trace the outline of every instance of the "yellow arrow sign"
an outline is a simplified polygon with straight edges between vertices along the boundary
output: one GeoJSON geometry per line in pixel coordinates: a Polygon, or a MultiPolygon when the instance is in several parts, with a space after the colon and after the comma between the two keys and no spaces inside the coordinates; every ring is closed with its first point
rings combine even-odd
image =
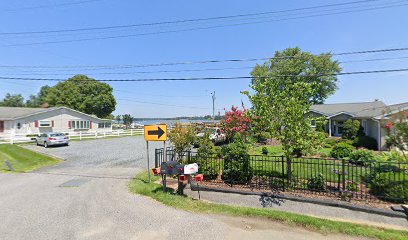
{"type": "Polygon", "coordinates": [[[160,125],[145,125],[144,128],[144,137],[146,141],[166,141],[167,139],[167,125],[163,124],[158,124],[160,125]]]}

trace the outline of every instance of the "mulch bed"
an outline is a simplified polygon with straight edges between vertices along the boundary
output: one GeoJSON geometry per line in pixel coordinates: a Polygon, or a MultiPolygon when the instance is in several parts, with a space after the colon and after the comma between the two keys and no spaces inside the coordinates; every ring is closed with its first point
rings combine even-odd
{"type": "MultiPolygon", "coordinates": [[[[283,194],[288,196],[292,196],[318,199],[325,200],[343,201],[338,194],[331,193],[327,192],[317,192],[305,190],[290,191],[280,191],[263,188],[264,189],[255,188],[248,185],[234,185],[232,186],[221,181],[212,180],[214,181],[205,181],[200,185],[212,188],[241,191],[245,192],[264,193],[283,194]]],[[[367,198],[358,198],[348,199],[347,202],[358,205],[363,206],[389,210],[391,206],[395,206],[395,203],[386,202],[379,199],[371,195],[367,195],[367,198]]]]}

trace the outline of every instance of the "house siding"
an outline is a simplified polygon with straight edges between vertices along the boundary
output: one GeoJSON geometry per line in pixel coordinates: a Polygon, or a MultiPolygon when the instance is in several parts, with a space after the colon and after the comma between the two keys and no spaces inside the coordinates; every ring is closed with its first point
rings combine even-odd
{"type": "Polygon", "coordinates": [[[98,128],[98,123],[104,122],[108,122],[107,120],[103,120],[89,116],[85,114],[79,113],[69,109],[63,108],[62,109],[58,109],[21,118],[14,120],[6,120],[3,134],[36,134],[46,132],[65,132],[84,131],[95,132],[111,130],[111,128],[98,128]],[[92,121],[92,129],[71,129],[68,122],[72,120],[85,120],[92,121]],[[36,127],[35,121],[44,121],[42,120],[53,121],[53,126],[49,127],[36,127]],[[20,129],[17,128],[18,124],[20,124],[20,129]]]}

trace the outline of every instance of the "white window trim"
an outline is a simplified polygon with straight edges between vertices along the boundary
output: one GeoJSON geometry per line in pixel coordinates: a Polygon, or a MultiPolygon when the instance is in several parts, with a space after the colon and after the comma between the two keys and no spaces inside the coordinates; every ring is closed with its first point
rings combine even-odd
{"type": "Polygon", "coordinates": [[[90,120],[70,120],[71,124],[71,129],[90,129],[90,120]]]}
{"type": "Polygon", "coordinates": [[[52,127],[52,121],[50,120],[40,120],[39,122],[38,120],[38,125],[40,128],[43,127],[52,127]],[[43,125],[43,123],[47,123],[47,125],[43,125]]]}

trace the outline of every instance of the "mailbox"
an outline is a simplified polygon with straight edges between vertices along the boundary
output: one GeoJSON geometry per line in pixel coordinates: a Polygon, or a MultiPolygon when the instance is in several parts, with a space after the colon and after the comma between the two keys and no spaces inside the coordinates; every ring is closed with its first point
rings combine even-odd
{"type": "Polygon", "coordinates": [[[184,173],[184,165],[177,163],[179,162],[174,161],[171,161],[167,162],[163,162],[161,166],[160,171],[161,174],[174,175],[180,175],[184,173]]]}
{"type": "Polygon", "coordinates": [[[155,175],[156,176],[160,174],[160,168],[154,168],[152,169],[153,175],[155,175]]]}
{"type": "Polygon", "coordinates": [[[194,164],[189,164],[184,166],[184,174],[189,174],[187,175],[196,174],[198,171],[198,167],[197,163],[192,163],[194,164]]]}
{"type": "Polygon", "coordinates": [[[203,179],[203,174],[198,174],[198,176],[197,174],[195,178],[196,182],[202,182],[204,178],[203,179]]]}
{"type": "Polygon", "coordinates": [[[186,180],[186,176],[184,175],[179,175],[179,180],[181,181],[185,181],[186,180]]]}

